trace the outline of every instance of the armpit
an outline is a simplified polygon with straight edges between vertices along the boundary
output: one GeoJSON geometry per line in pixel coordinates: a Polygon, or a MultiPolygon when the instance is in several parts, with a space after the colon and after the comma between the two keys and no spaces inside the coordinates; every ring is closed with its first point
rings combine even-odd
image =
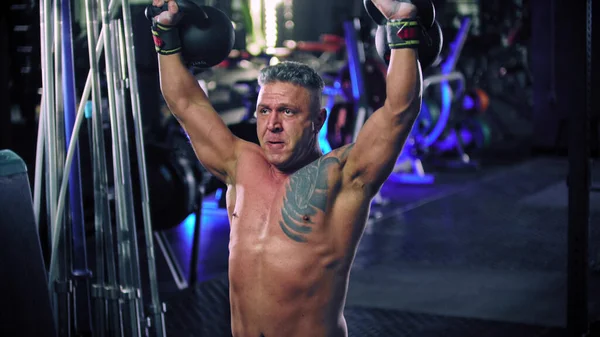
{"type": "Polygon", "coordinates": [[[336,149],[331,152],[326,156],[328,157],[332,157],[337,159],[340,163],[343,166],[349,156],[351,150],[354,146],[354,143],[351,143],[336,149]]]}

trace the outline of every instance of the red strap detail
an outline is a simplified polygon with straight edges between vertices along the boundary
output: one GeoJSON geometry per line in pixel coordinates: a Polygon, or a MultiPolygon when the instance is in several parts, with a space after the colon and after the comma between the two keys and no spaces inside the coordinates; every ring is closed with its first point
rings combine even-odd
{"type": "Polygon", "coordinates": [[[418,27],[410,26],[412,27],[404,27],[398,30],[397,35],[400,39],[405,40],[414,40],[419,38],[418,33],[418,27]]]}
{"type": "Polygon", "coordinates": [[[159,47],[162,47],[164,45],[164,41],[159,37],[155,35],[153,35],[154,44],[159,47]]]}

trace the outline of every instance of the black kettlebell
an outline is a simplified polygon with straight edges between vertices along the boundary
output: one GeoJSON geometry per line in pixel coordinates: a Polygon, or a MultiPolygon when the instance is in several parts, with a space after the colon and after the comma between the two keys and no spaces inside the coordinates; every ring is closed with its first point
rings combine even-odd
{"type": "MultiPolygon", "coordinates": [[[[442,49],[443,43],[443,35],[439,24],[436,20],[432,28],[428,29],[426,33],[421,37],[418,49],[418,56],[422,69],[425,69],[434,63],[442,49]]],[[[377,53],[385,62],[388,66],[390,61],[391,51],[387,41],[387,34],[385,26],[379,26],[376,31],[375,42],[377,53]]]]}
{"type": "MultiPolygon", "coordinates": [[[[220,10],[214,7],[200,5],[192,0],[177,0],[179,10],[183,15],[178,25],[182,49],[182,55],[184,60],[188,65],[200,68],[209,68],[222,62],[229,54],[233,47],[235,40],[235,34],[232,21],[220,10]]],[[[146,8],[146,16],[150,21],[162,12],[168,10],[168,4],[166,3],[160,8],[151,5],[146,8]]]]}

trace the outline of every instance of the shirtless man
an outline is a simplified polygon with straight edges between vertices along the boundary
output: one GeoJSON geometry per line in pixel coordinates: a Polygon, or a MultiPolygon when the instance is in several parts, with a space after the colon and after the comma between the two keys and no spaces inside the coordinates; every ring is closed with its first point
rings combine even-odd
{"type": "MultiPolygon", "coordinates": [[[[320,106],[323,81],[313,69],[298,63],[286,62],[263,69],[259,77],[260,90],[256,110],[259,145],[244,141],[233,135],[210,104],[205,94],[183,64],[179,54],[159,55],[161,89],[169,107],[187,133],[198,159],[211,173],[227,185],[227,210],[231,228],[229,251],[229,275],[232,334],[236,337],[294,337],[347,336],[347,327],[343,313],[351,266],[369,213],[371,201],[390,174],[420,109],[421,97],[421,71],[417,59],[416,46],[413,40],[411,46],[393,50],[387,76],[387,100],[384,106],[371,115],[362,128],[356,142],[323,155],[318,144],[318,134],[325,121],[326,111],[320,106]]],[[[408,1],[372,0],[388,20],[415,19],[417,8],[408,1]]],[[[166,11],[154,18],[164,25],[175,25],[177,21],[177,6],[174,0],[170,0],[166,11]]],[[[153,6],[161,7],[164,0],[153,0],[153,6]]]]}

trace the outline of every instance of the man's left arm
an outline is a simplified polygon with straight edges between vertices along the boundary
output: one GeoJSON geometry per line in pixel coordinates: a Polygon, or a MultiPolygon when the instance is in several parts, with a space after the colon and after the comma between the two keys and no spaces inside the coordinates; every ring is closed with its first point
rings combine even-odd
{"type": "MultiPolygon", "coordinates": [[[[392,172],[397,159],[411,130],[420,110],[422,87],[422,76],[416,48],[412,47],[392,49],[386,81],[386,94],[387,98],[383,106],[371,115],[361,129],[354,145],[349,154],[343,170],[344,181],[352,186],[361,188],[370,196],[374,196],[392,172]]],[[[414,18],[415,12],[408,14],[414,18]]]]}

